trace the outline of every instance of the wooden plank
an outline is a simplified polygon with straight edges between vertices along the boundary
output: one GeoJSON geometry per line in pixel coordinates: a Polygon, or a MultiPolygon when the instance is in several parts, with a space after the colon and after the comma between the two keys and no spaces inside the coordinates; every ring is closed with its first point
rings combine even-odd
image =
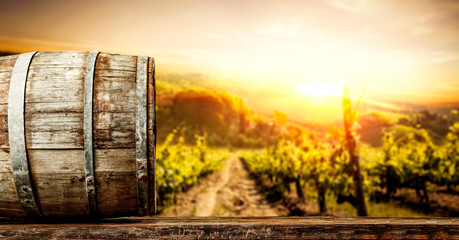
{"type": "Polygon", "coordinates": [[[83,149],[83,141],[82,137],[83,135],[83,130],[77,131],[67,130],[45,131],[34,131],[30,129],[26,129],[26,143],[28,149],[83,149]]]}
{"type": "MultiPolygon", "coordinates": [[[[6,148],[6,151],[8,151],[8,162],[9,160],[9,148],[8,125],[8,103],[7,105],[9,94],[9,83],[14,66],[18,55],[13,55],[15,56],[0,57],[0,71],[5,71],[0,73],[0,148],[6,148]]],[[[0,162],[2,157],[0,152],[0,162]]]]}
{"type": "Polygon", "coordinates": [[[0,68],[0,83],[8,83],[10,78],[11,78],[12,71],[10,69],[9,71],[4,69],[3,68],[3,72],[0,68]]]}
{"type": "Polygon", "coordinates": [[[135,147],[135,130],[126,130],[106,129],[94,129],[94,143],[95,147],[100,149],[111,148],[131,148],[135,147]]]}
{"type": "MultiPolygon", "coordinates": [[[[16,60],[19,55],[11,55],[7,56],[4,56],[0,57],[0,73],[11,73],[14,67],[16,60]]],[[[10,78],[5,79],[2,77],[0,77],[0,82],[5,81],[9,81],[10,78]]],[[[2,76],[1,74],[0,76],[2,76]]]]}
{"type": "MultiPolygon", "coordinates": [[[[83,150],[28,150],[33,180],[36,183],[38,200],[41,206],[44,215],[57,217],[61,216],[76,216],[89,214],[85,187],[84,160],[84,155],[83,150]]],[[[130,149],[95,149],[95,176],[97,180],[97,198],[100,214],[107,216],[132,213],[136,211],[136,189],[135,166],[135,148],[130,149]]]]}
{"type": "Polygon", "coordinates": [[[130,130],[135,129],[135,118],[133,117],[133,113],[127,112],[110,112],[106,111],[108,112],[96,112],[94,115],[94,127],[95,129],[104,130],[130,130]]]}
{"type": "Polygon", "coordinates": [[[8,102],[9,83],[10,82],[0,82],[0,104],[7,104],[8,102]]]}
{"type": "Polygon", "coordinates": [[[82,51],[56,51],[54,52],[38,52],[34,58],[30,68],[32,70],[36,68],[40,69],[51,68],[56,68],[75,67],[84,68],[86,64],[87,57],[90,52],[82,51]]]}
{"type": "Polygon", "coordinates": [[[0,104],[0,149],[5,148],[9,151],[9,145],[8,126],[8,105],[6,104],[0,104]]]}
{"type": "Polygon", "coordinates": [[[0,151],[2,150],[9,151],[9,143],[8,132],[6,131],[0,131],[0,151]]]}
{"type": "MultiPolygon", "coordinates": [[[[12,173],[12,168],[10,162],[10,154],[9,149],[0,149],[0,173],[12,173]]],[[[0,179],[1,180],[5,178],[7,176],[2,176],[0,179]]]]}
{"type": "Polygon", "coordinates": [[[2,149],[0,152],[0,194],[1,198],[0,203],[0,216],[25,217],[25,213],[22,207],[19,202],[14,181],[10,159],[9,149],[7,150],[2,149]]]}
{"type": "MultiPolygon", "coordinates": [[[[40,149],[36,150],[29,149],[28,152],[30,164],[31,168],[33,168],[33,173],[42,174],[50,173],[74,174],[78,174],[84,173],[84,159],[83,150],[44,150],[40,149]]],[[[43,181],[40,179],[35,179],[38,181],[43,181]]]]}
{"type": "Polygon", "coordinates": [[[25,114],[26,138],[27,148],[30,149],[71,148],[79,149],[83,147],[83,112],[31,112],[25,114]]]}
{"type": "MultiPolygon", "coordinates": [[[[26,114],[27,144],[32,149],[73,148],[77,149],[82,148],[83,138],[82,122],[83,110],[83,82],[87,53],[82,52],[47,52],[37,54],[32,62],[28,77],[25,110],[26,114]]],[[[96,126],[95,131],[96,146],[103,148],[128,148],[133,146],[135,139],[135,121],[131,115],[135,110],[135,77],[136,57],[112,54],[101,54],[98,60],[95,83],[94,116],[96,126]]],[[[7,104],[7,91],[9,84],[5,82],[0,84],[0,96],[0,104],[7,104]]],[[[6,118],[0,113],[0,131],[7,126],[6,118]]],[[[9,148],[8,142],[0,136],[0,148],[9,148]]]]}
{"type": "Polygon", "coordinates": [[[123,112],[135,112],[136,97],[135,86],[135,72],[115,70],[96,70],[95,74],[94,91],[94,111],[96,112],[100,111],[123,112]]]}
{"type": "MultiPolygon", "coordinates": [[[[105,80],[103,81],[112,82],[116,82],[121,83],[130,82],[134,84],[135,84],[136,79],[135,78],[135,74],[136,73],[131,70],[135,66],[130,66],[123,70],[107,68],[100,68],[95,70],[95,75],[99,78],[105,80]]],[[[133,61],[131,64],[134,63],[133,61]]]]}
{"type": "Polygon", "coordinates": [[[130,56],[112,54],[100,53],[97,61],[94,82],[94,146],[99,149],[108,148],[135,148],[135,120],[136,98],[136,87],[135,83],[136,75],[136,57],[130,56]]]}
{"type": "Polygon", "coordinates": [[[100,53],[98,59],[96,66],[96,70],[101,69],[119,70],[136,72],[136,64],[137,58],[136,56],[132,56],[115,54],[104,53],[100,53]]]}
{"type": "Polygon", "coordinates": [[[106,216],[121,215],[137,215],[137,198],[136,177],[135,172],[116,172],[108,171],[106,172],[96,172],[95,176],[98,182],[97,191],[97,201],[100,215],[106,216]]]}
{"type": "Polygon", "coordinates": [[[148,111],[147,133],[148,135],[148,159],[149,193],[149,198],[150,214],[156,213],[157,198],[156,179],[156,166],[155,162],[156,156],[156,114],[155,110],[156,102],[155,76],[155,64],[153,58],[149,58],[148,69],[147,93],[148,111]]]}
{"type": "MultiPolygon", "coordinates": [[[[84,75],[84,67],[78,68],[38,68],[30,69],[27,81],[26,103],[49,102],[81,102],[83,107],[83,103],[84,75]]],[[[35,61],[32,61],[32,67],[35,61]]]]}
{"type": "Polygon", "coordinates": [[[29,148],[28,153],[32,178],[35,186],[38,201],[44,216],[77,216],[89,214],[88,205],[88,201],[86,196],[84,166],[84,156],[82,150],[30,150],[29,148]]]}
{"type": "Polygon", "coordinates": [[[30,131],[38,132],[59,131],[81,131],[83,124],[83,116],[81,112],[29,112],[25,114],[26,120],[25,127],[30,129],[30,131]]]}
{"type": "Polygon", "coordinates": [[[26,113],[31,114],[35,113],[48,112],[76,112],[81,113],[83,112],[82,107],[82,103],[79,101],[61,101],[57,102],[30,102],[26,103],[25,109],[26,113]]]}
{"type": "Polygon", "coordinates": [[[41,224],[33,223],[29,224],[11,223],[0,225],[0,237],[11,239],[135,239],[459,239],[459,219],[439,218],[434,219],[424,218],[349,218],[327,217],[275,217],[253,218],[151,218],[130,218],[108,219],[93,223],[69,223],[59,224],[47,223],[41,224]]]}
{"type": "MultiPolygon", "coordinates": [[[[16,191],[10,158],[9,148],[8,127],[7,115],[8,113],[6,104],[0,104],[0,148],[5,148],[0,150],[0,195],[2,196],[0,206],[0,215],[5,216],[26,216],[19,202],[16,191]],[[10,213],[10,209],[14,215],[6,215],[10,213]]],[[[1,94],[0,99],[8,98],[8,94],[9,84],[0,84],[0,88],[5,85],[8,87],[5,92],[0,90],[1,94]]],[[[0,59],[0,66],[2,65],[2,61],[0,59]]],[[[10,64],[14,66],[14,62],[10,64]]]]}
{"type": "Polygon", "coordinates": [[[137,198],[135,168],[135,148],[128,149],[95,149],[95,177],[98,183],[97,190],[97,198],[100,215],[109,216],[123,214],[134,214],[137,209],[137,198]]]}
{"type": "Polygon", "coordinates": [[[23,210],[17,208],[22,208],[18,202],[4,202],[0,201],[0,216],[8,216],[14,218],[25,218],[26,216],[23,210]]]}
{"type": "Polygon", "coordinates": [[[42,53],[37,53],[33,60],[29,71],[26,88],[25,111],[26,140],[28,149],[37,149],[70,148],[79,149],[83,147],[83,81],[87,52],[44,52],[42,53]]]}
{"type": "Polygon", "coordinates": [[[127,149],[95,149],[95,159],[96,157],[95,166],[96,172],[130,172],[135,173],[135,148],[129,148],[127,149]]]}
{"type": "Polygon", "coordinates": [[[76,172],[72,174],[68,173],[37,173],[33,174],[34,178],[38,180],[35,183],[40,206],[45,217],[62,217],[81,216],[89,214],[88,201],[86,196],[84,172],[76,172]]]}
{"type": "Polygon", "coordinates": [[[2,197],[1,199],[5,201],[18,201],[18,198],[16,192],[13,175],[12,172],[12,167],[10,161],[10,156],[9,152],[8,152],[1,150],[0,151],[0,193],[2,197]]]}
{"type": "Polygon", "coordinates": [[[148,122],[148,56],[138,56],[137,61],[136,86],[136,122],[136,166],[138,211],[139,215],[149,215],[149,185],[148,166],[149,168],[148,159],[148,130],[147,126],[148,122]]]}

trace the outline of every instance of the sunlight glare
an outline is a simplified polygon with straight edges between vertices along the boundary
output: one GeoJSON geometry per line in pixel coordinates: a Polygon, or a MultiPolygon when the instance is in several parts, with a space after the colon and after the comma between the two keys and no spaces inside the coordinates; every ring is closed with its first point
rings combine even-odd
{"type": "Polygon", "coordinates": [[[342,91],[340,87],[332,85],[319,82],[314,82],[316,83],[308,84],[300,84],[298,88],[298,92],[299,92],[306,95],[317,98],[322,98],[334,96],[340,96],[342,91]]]}

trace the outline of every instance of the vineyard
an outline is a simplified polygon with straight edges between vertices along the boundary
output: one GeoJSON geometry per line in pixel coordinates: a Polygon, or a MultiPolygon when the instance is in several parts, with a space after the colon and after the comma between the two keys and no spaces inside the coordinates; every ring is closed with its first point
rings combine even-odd
{"type": "MultiPolygon", "coordinates": [[[[429,204],[429,194],[441,189],[451,192],[457,192],[459,164],[459,122],[455,122],[451,126],[444,143],[438,146],[433,143],[427,131],[421,128],[395,127],[388,130],[384,133],[382,147],[377,148],[364,144],[360,144],[356,152],[360,155],[360,162],[363,178],[363,187],[367,202],[382,196],[390,198],[403,189],[414,189],[419,201],[423,204],[429,204]]],[[[355,206],[356,201],[353,189],[353,180],[352,176],[355,169],[350,162],[349,155],[345,148],[342,137],[338,139],[319,140],[312,135],[303,135],[299,137],[279,140],[278,144],[263,151],[246,151],[239,153],[252,172],[266,179],[276,185],[276,191],[280,194],[291,191],[293,182],[296,190],[297,197],[304,200],[305,194],[302,189],[314,189],[319,208],[321,213],[327,213],[326,198],[331,197],[340,203],[346,201],[355,206]]]]}
{"type": "Polygon", "coordinates": [[[258,113],[249,107],[239,96],[223,91],[195,87],[199,80],[199,76],[174,76],[158,83],[158,119],[157,182],[159,211],[164,212],[177,202],[177,195],[183,193],[207,180],[210,174],[220,171],[231,156],[230,149],[238,149],[237,155],[247,169],[260,180],[269,183],[269,188],[258,191],[267,198],[276,196],[291,204],[291,200],[286,200],[285,196],[295,196],[297,202],[316,208],[290,214],[328,214],[384,216],[456,216],[459,211],[457,204],[459,176],[459,127],[457,111],[437,112],[424,110],[401,113],[353,109],[349,98],[343,98],[344,125],[342,121],[329,125],[309,125],[291,121],[285,113],[276,110],[270,115],[258,113]],[[406,211],[400,206],[408,206],[406,211]]]}
{"type": "MultiPolygon", "coordinates": [[[[417,216],[418,209],[438,208],[431,199],[437,193],[445,193],[444,198],[458,195],[459,171],[459,125],[457,111],[453,111],[445,117],[427,112],[398,116],[395,123],[378,113],[366,114],[359,122],[356,110],[352,110],[350,100],[343,101],[344,127],[336,125],[317,131],[306,130],[303,126],[291,123],[286,114],[276,110],[272,116],[260,115],[249,109],[241,98],[221,91],[201,90],[191,90],[186,86],[179,88],[173,85],[159,91],[160,103],[158,107],[159,144],[156,167],[159,211],[164,212],[178,201],[176,196],[203,182],[209,174],[221,170],[231,155],[229,149],[239,148],[238,156],[251,173],[274,186],[262,194],[268,197],[294,195],[300,203],[315,204],[318,214],[332,214],[339,213],[378,216],[392,205],[400,205],[409,199],[411,204],[417,205],[414,212],[409,212],[402,216],[417,216]],[[360,123],[365,130],[357,130],[356,122],[360,123]]],[[[456,206],[444,211],[440,216],[455,216],[459,212],[456,206]]],[[[448,203],[444,203],[440,208],[450,207],[448,203]]],[[[395,208],[392,212],[399,212],[404,210],[395,208]]]]}
{"type": "Polygon", "coordinates": [[[196,140],[195,145],[185,145],[183,134],[179,130],[175,130],[168,135],[165,142],[157,149],[156,166],[156,179],[157,189],[159,196],[158,203],[160,213],[166,208],[174,204],[177,192],[185,191],[191,187],[199,183],[201,179],[214,171],[221,169],[224,162],[230,155],[225,149],[212,149],[207,146],[206,140],[206,136],[196,136],[196,140]]]}

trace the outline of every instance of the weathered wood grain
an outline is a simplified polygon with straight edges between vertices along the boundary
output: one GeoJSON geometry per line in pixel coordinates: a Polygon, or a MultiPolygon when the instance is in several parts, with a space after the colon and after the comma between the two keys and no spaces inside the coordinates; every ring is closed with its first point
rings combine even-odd
{"type": "Polygon", "coordinates": [[[9,82],[10,76],[11,78],[11,73],[14,67],[16,60],[19,55],[10,55],[8,56],[4,56],[0,58],[0,82],[9,82]],[[8,75],[3,75],[2,73],[6,73],[8,75]],[[9,72],[9,76],[8,74],[9,72]]]}
{"type": "MultiPolygon", "coordinates": [[[[89,214],[87,207],[87,199],[85,189],[84,159],[82,150],[28,150],[33,179],[36,183],[38,199],[44,216],[49,217],[66,217],[86,215],[89,214]]],[[[96,149],[95,154],[95,174],[97,181],[97,196],[100,213],[105,216],[118,215],[134,213],[136,209],[136,202],[135,171],[135,149],[96,149]]],[[[10,182],[9,191],[10,195],[16,195],[13,182],[10,182]]]]}
{"type": "MultiPolygon", "coordinates": [[[[19,201],[16,191],[10,158],[9,149],[0,149],[0,211],[0,216],[25,217],[25,213],[19,201]]],[[[8,135],[8,133],[5,134],[8,135]]]]}
{"type": "Polygon", "coordinates": [[[95,176],[97,180],[97,198],[100,215],[112,216],[110,215],[134,214],[137,209],[137,202],[135,167],[135,148],[131,148],[129,149],[96,149],[95,154],[95,176]]]}
{"type": "Polygon", "coordinates": [[[87,202],[84,179],[84,160],[82,150],[57,150],[29,149],[28,152],[31,175],[35,186],[38,202],[42,210],[44,216],[77,216],[87,214],[87,202]]]}
{"type": "Polygon", "coordinates": [[[133,56],[114,54],[104,53],[100,53],[98,59],[96,66],[96,70],[101,69],[121,70],[126,71],[130,71],[135,72],[136,70],[136,66],[137,56],[133,56]]]}
{"type": "Polygon", "coordinates": [[[22,206],[20,205],[16,190],[10,158],[9,140],[8,131],[8,105],[7,105],[9,94],[10,80],[18,55],[13,55],[0,58],[0,133],[0,148],[6,147],[0,150],[0,216],[25,217],[25,212],[22,206]]]}
{"type": "Polygon", "coordinates": [[[42,69],[47,68],[55,68],[78,67],[84,67],[86,63],[89,52],[83,51],[56,51],[54,52],[38,52],[34,58],[30,69],[38,68],[42,69]]]}
{"type": "Polygon", "coordinates": [[[147,95],[148,113],[147,121],[148,147],[148,161],[149,191],[149,208],[150,214],[156,213],[156,206],[157,202],[156,193],[156,166],[155,162],[156,156],[156,118],[155,114],[156,100],[155,77],[155,63],[153,58],[149,58],[148,69],[147,89],[148,93],[147,95]]]}
{"type": "MultiPolygon", "coordinates": [[[[84,82],[88,52],[40,52],[35,55],[30,66],[26,83],[25,106],[25,135],[31,175],[39,204],[45,217],[75,217],[89,215],[88,204],[85,188],[85,166],[83,146],[84,82]]],[[[97,59],[94,76],[93,115],[93,124],[96,188],[97,200],[101,216],[130,215],[137,213],[137,180],[135,174],[135,126],[137,57],[116,54],[100,53],[97,59]]],[[[17,55],[0,58],[0,216],[24,217],[24,212],[18,202],[10,163],[8,131],[8,101],[9,83],[17,55]]],[[[154,83],[149,82],[149,94],[153,93],[154,83]]],[[[148,96],[148,101],[154,111],[152,96],[148,96]]],[[[150,65],[148,80],[152,81],[152,69],[150,65]]],[[[154,140],[152,128],[148,136],[154,140]]]]}
{"type": "Polygon", "coordinates": [[[135,148],[135,118],[136,100],[135,102],[136,92],[135,84],[136,76],[136,57],[130,56],[112,54],[100,53],[97,61],[94,82],[94,145],[96,149],[123,148],[135,148]]]}
{"type": "MultiPolygon", "coordinates": [[[[83,82],[84,72],[84,66],[77,68],[40,68],[30,69],[27,81],[27,87],[26,103],[32,102],[30,103],[42,102],[46,103],[63,101],[68,102],[80,102],[83,100],[82,93],[84,86],[83,82]]],[[[31,66],[35,65],[33,60],[31,66]]]]}
{"type": "Polygon", "coordinates": [[[418,219],[414,218],[349,218],[327,217],[266,217],[264,218],[181,218],[177,219],[169,218],[130,218],[108,219],[97,222],[54,224],[47,223],[41,224],[29,224],[7,223],[0,225],[0,236],[10,239],[144,239],[459,239],[459,220],[443,218],[433,219],[424,218],[418,219]]]}
{"type": "MultiPolygon", "coordinates": [[[[9,82],[0,82],[0,104],[7,104],[8,100],[9,84],[9,82]]],[[[8,77],[11,77],[11,73],[10,76],[8,77]]]]}
{"type": "Polygon", "coordinates": [[[94,111],[96,112],[100,111],[121,112],[135,112],[136,96],[135,91],[135,72],[128,71],[112,70],[99,69],[95,71],[94,94],[94,111]]]}
{"type": "Polygon", "coordinates": [[[5,148],[9,151],[9,143],[8,130],[7,132],[8,126],[8,105],[7,105],[9,93],[9,83],[14,66],[18,55],[14,55],[10,56],[0,57],[0,149],[5,148]]]}
{"type": "Polygon", "coordinates": [[[16,218],[22,218],[26,217],[21,205],[17,202],[0,201],[0,214],[3,216],[8,216],[16,218]]]}

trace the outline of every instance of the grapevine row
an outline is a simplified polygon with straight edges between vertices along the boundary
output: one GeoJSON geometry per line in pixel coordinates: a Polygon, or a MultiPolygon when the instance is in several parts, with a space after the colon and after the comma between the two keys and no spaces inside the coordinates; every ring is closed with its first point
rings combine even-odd
{"type": "Polygon", "coordinates": [[[228,151],[224,149],[213,149],[208,147],[206,141],[206,136],[196,136],[196,140],[195,145],[189,146],[184,144],[185,140],[183,134],[179,134],[177,130],[173,130],[167,137],[164,143],[158,147],[156,159],[156,179],[157,189],[159,197],[158,202],[160,212],[164,211],[167,207],[173,204],[176,199],[176,194],[181,191],[184,191],[199,183],[202,178],[211,173],[222,168],[225,159],[230,156],[228,151]]]}
{"type": "MultiPolygon", "coordinates": [[[[445,187],[451,190],[456,188],[459,183],[459,121],[452,125],[443,145],[438,146],[433,143],[427,131],[423,129],[398,126],[386,131],[383,138],[383,146],[378,148],[360,144],[357,150],[360,156],[365,194],[367,198],[373,196],[377,193],[382,193],[391,196],[398,190],[404,188],[415,188],[420,201],[425,203],[429,202],[429,193],[439,187],[445,187]]],[[[304,135],[295,139],[281,139],[278,144],[263,151],[251,151],[241,152],[240,157],[245,161],[252,172],[264,177],[276,185],[280,193],[290,191],[290,185],[294,183],[297,187],[297,194],[300,199],[304,198],[303,190],[306,185],[313,186],[317,193],[319,208],[322,213],[326,213],[325,197],[331,194],[337,197],[338,201],[347,200],[355,206],[355,198],[352,191],[353,185],[352,173],[356,168],[350,163],[348,152],[344,150],[344,142],[332,144],[327,141],[320,141],[312,136],[304,135]]]]}

